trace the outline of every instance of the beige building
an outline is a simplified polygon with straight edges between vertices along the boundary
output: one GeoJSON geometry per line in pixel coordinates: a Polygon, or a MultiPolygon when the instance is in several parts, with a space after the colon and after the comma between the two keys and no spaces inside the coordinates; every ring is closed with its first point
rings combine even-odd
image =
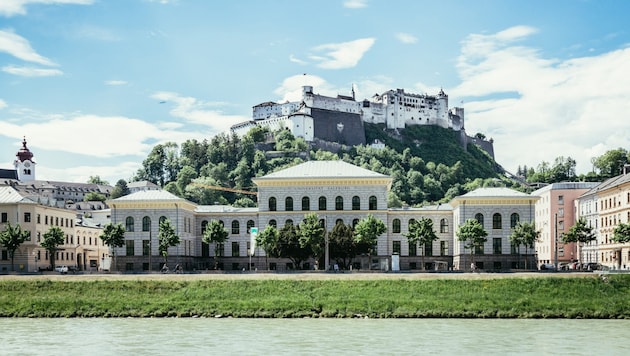
{"type": "Polygon", "coordinates": [[[456,229],[470,219],[474,219],[480,222],[488,234],[487,241],[483,247],[473,252],[476,268],[482,270],[501,270],[525,268],[525,261],[527,261],[527,268],[531,269],[535,262],[535,255],[531,248],[527,252],[524,246],[518,248],[510,243],[509,237],[518,222],[534,222],[535,206],[537,197],[506,188],[480,188],[455,198],[451,202],[453,209],[453,220],[456,225],[453,235],[453,263],[454,269],[467,270],[471,269],[471,251],[464,248],[464,243],[458,240],[456,234],[456,229]]]}

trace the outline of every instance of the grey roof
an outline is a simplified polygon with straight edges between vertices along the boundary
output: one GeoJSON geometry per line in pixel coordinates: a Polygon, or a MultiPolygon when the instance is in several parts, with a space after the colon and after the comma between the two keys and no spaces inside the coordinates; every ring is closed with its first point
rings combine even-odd
{"type": "Polygon", "coordinates": [[[34,204],[35,202],[21,195],[18,191],[11,187],[5,186],[0,186],[0,203],[30,203],[34,204]]]}
{"type": "Polygon", "coordinates": [[[308,161],[289,168],[278,171],[255,179],[255,180],[278,179],[322,178],[389,178],[388,176],[362,168],[340,160],[335,161],[308,161]]]}
{"type": "Polygon", "coordinates": [[[503,187],[492,187],[490,188],[479,188],[465,194],[459,197],[464,197],[468,198],[475,197],[489,197],[493,198],[510,197],[532,197],[528,194],[524,193],[511,189],[503,187]]]}
{"type": "Polygon", "coordinates": [[[113,200],[114,202],[129,201],[156,201],[173,200],[171,201],[180,200],[185,200],[177,196],[164,190],[141,190],[118,198],[113,200]]]}
{"type": "Polygon", "coordinates": [[[621,175],[610,178],[601,183],[597,185],[587,192],[585,192],[582,196],[598,193],[598,192],[624,184],[630,182],[630,173],[626,173],[621,175]]]}
{"type": "Polygon", "coordinates": [[[145,181],[136,181],[127,183],[127,187],[130,188],[149,187],[153,187],[158,188],[159,186],[152,182],[144,180],[145,181]]]}
{"type": "Polygon", "coordinates": [[[436,205],[431,205],[419,207],[409,207],[395,208],[391,208],[387,209],[390,211],[397,212],[406,212],[404,211],[413,212],[442,211],[449,211],[449,212],[453,210],[453,207],[449,204],[440,204],[436,205]]]}
{"type": "Polygon", "coordinates": [[[221,213],[225,212],[234,213],[250,213],[255,214],[260,210],[256,207],[251,207],[243,208],[235,207],[228,205],[202,205],[197,207],[194,212],[203,213],[221,213]]]}

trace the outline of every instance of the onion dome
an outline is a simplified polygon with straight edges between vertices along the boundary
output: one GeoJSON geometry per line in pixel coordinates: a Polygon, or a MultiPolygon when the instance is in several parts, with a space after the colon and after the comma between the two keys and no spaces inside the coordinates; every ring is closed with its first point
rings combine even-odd
{"type": "Polygon", "coordinates": [[[18,161],[23,162],[27,160],[32,161],[33,153],[28,149],[26,145],[27,143],[25,139],[25,137],[22,142],[22,148],[17,152],[16,157],[18,157],[18,161]]]}

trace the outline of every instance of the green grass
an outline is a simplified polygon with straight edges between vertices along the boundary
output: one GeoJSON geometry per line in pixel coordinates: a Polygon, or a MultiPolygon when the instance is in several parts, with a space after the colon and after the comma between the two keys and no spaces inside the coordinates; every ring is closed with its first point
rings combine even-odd
{"type": "Polygon", "coordinates": [[[70,281],[14,280],[0,281],[0,317],[209,317],[218,316],[276,318],[317,317],[433,318],[630,318],[630,275],[611,275],[606,282],[598,278],[519,278],[476,280],[316,280],[303,281],[283,280],[221,280],[167,281],[144,280],[130,281],[70,281]]]}

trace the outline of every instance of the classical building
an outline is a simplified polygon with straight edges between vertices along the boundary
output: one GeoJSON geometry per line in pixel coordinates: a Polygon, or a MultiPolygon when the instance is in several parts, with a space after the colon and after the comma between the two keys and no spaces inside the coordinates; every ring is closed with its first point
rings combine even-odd
{"type": "Polygon", "coordinates": [[[505,188],[491,188],[479,189],[454,199],[451,203],[425,207],[387,209],[387,196],[393,178],[340,161],[309,161],[304,163],[254,179],[258,189],[258,208],[238,208],[220,205],[200,206],[163,191],[140,191],[108,202],[112,208],[112,223],[123,223],[126,229],[125,246],[115,250],[117,269],[131,271],[158,270],[165,260],[157,253],[159,219],[169,219],[182,239],[180,246],[170,248],[168,254],[169,267],[179,264],[185,268],[201,270],[219,268],[224,270],[269,269],[281,271],[298,268],[313,269],[315,261],[309,260],[301,266],[293,266],[290,260],[266,258],[262,249],[256,248],[251,258],[250,231],[255,227],[261,230],[270,225],[279,229],[288,224],[298,225],[308,213],[316,213],[328,232],[339,222],[353,226],[369,214],[384,222],[388,229],[378,240],[372,261],[360,256],[354,259],[353,268],[391,270],[450,269],[469,270],[470,253],[456,238],[455,231],[466,219],[475,218],[482,222],[488,234],[488,243],[474,256],[479,269],[488,270],[505,270],[523,268],[527,259],[529,268],[534,268],[536,259],[533,250],[518,249],[509,242],[510,231],[518,221],[533,221],[536,197],[505,188]],[[409,244],[406,236],[410,222],[428,217],[433,223],[438,238],[432,245],[420,246],[409,244]],[[229,234],[228,241],[217,246],[203,244],[202,239],[204,230],[213,219],[222,222],[229,234]]]}
{"type": "MultiPolygon", "coordinates": [[[[511,244],[509,237],[518,222],[534,222],[535,206],[538,197],[533,196],[506,188],[480,188],[455,198],[451,202],[453,209],[453,220],[457,227],[461,226],[467,219],[474,219],[480,222],[484,229],[488,234],[486,243],[476,251],[472,251],[476,268],[483,270],[501,270],[526,268],[525,263],[529,269],[535,266],[536,256],[532,249],[526,250],[524,246],[517,247],[511,244]]],[[[464,244],[453,233],[453,263],[454,269],[465,270],[471,268],[471,251],[464,248],[464,244]]]]}

